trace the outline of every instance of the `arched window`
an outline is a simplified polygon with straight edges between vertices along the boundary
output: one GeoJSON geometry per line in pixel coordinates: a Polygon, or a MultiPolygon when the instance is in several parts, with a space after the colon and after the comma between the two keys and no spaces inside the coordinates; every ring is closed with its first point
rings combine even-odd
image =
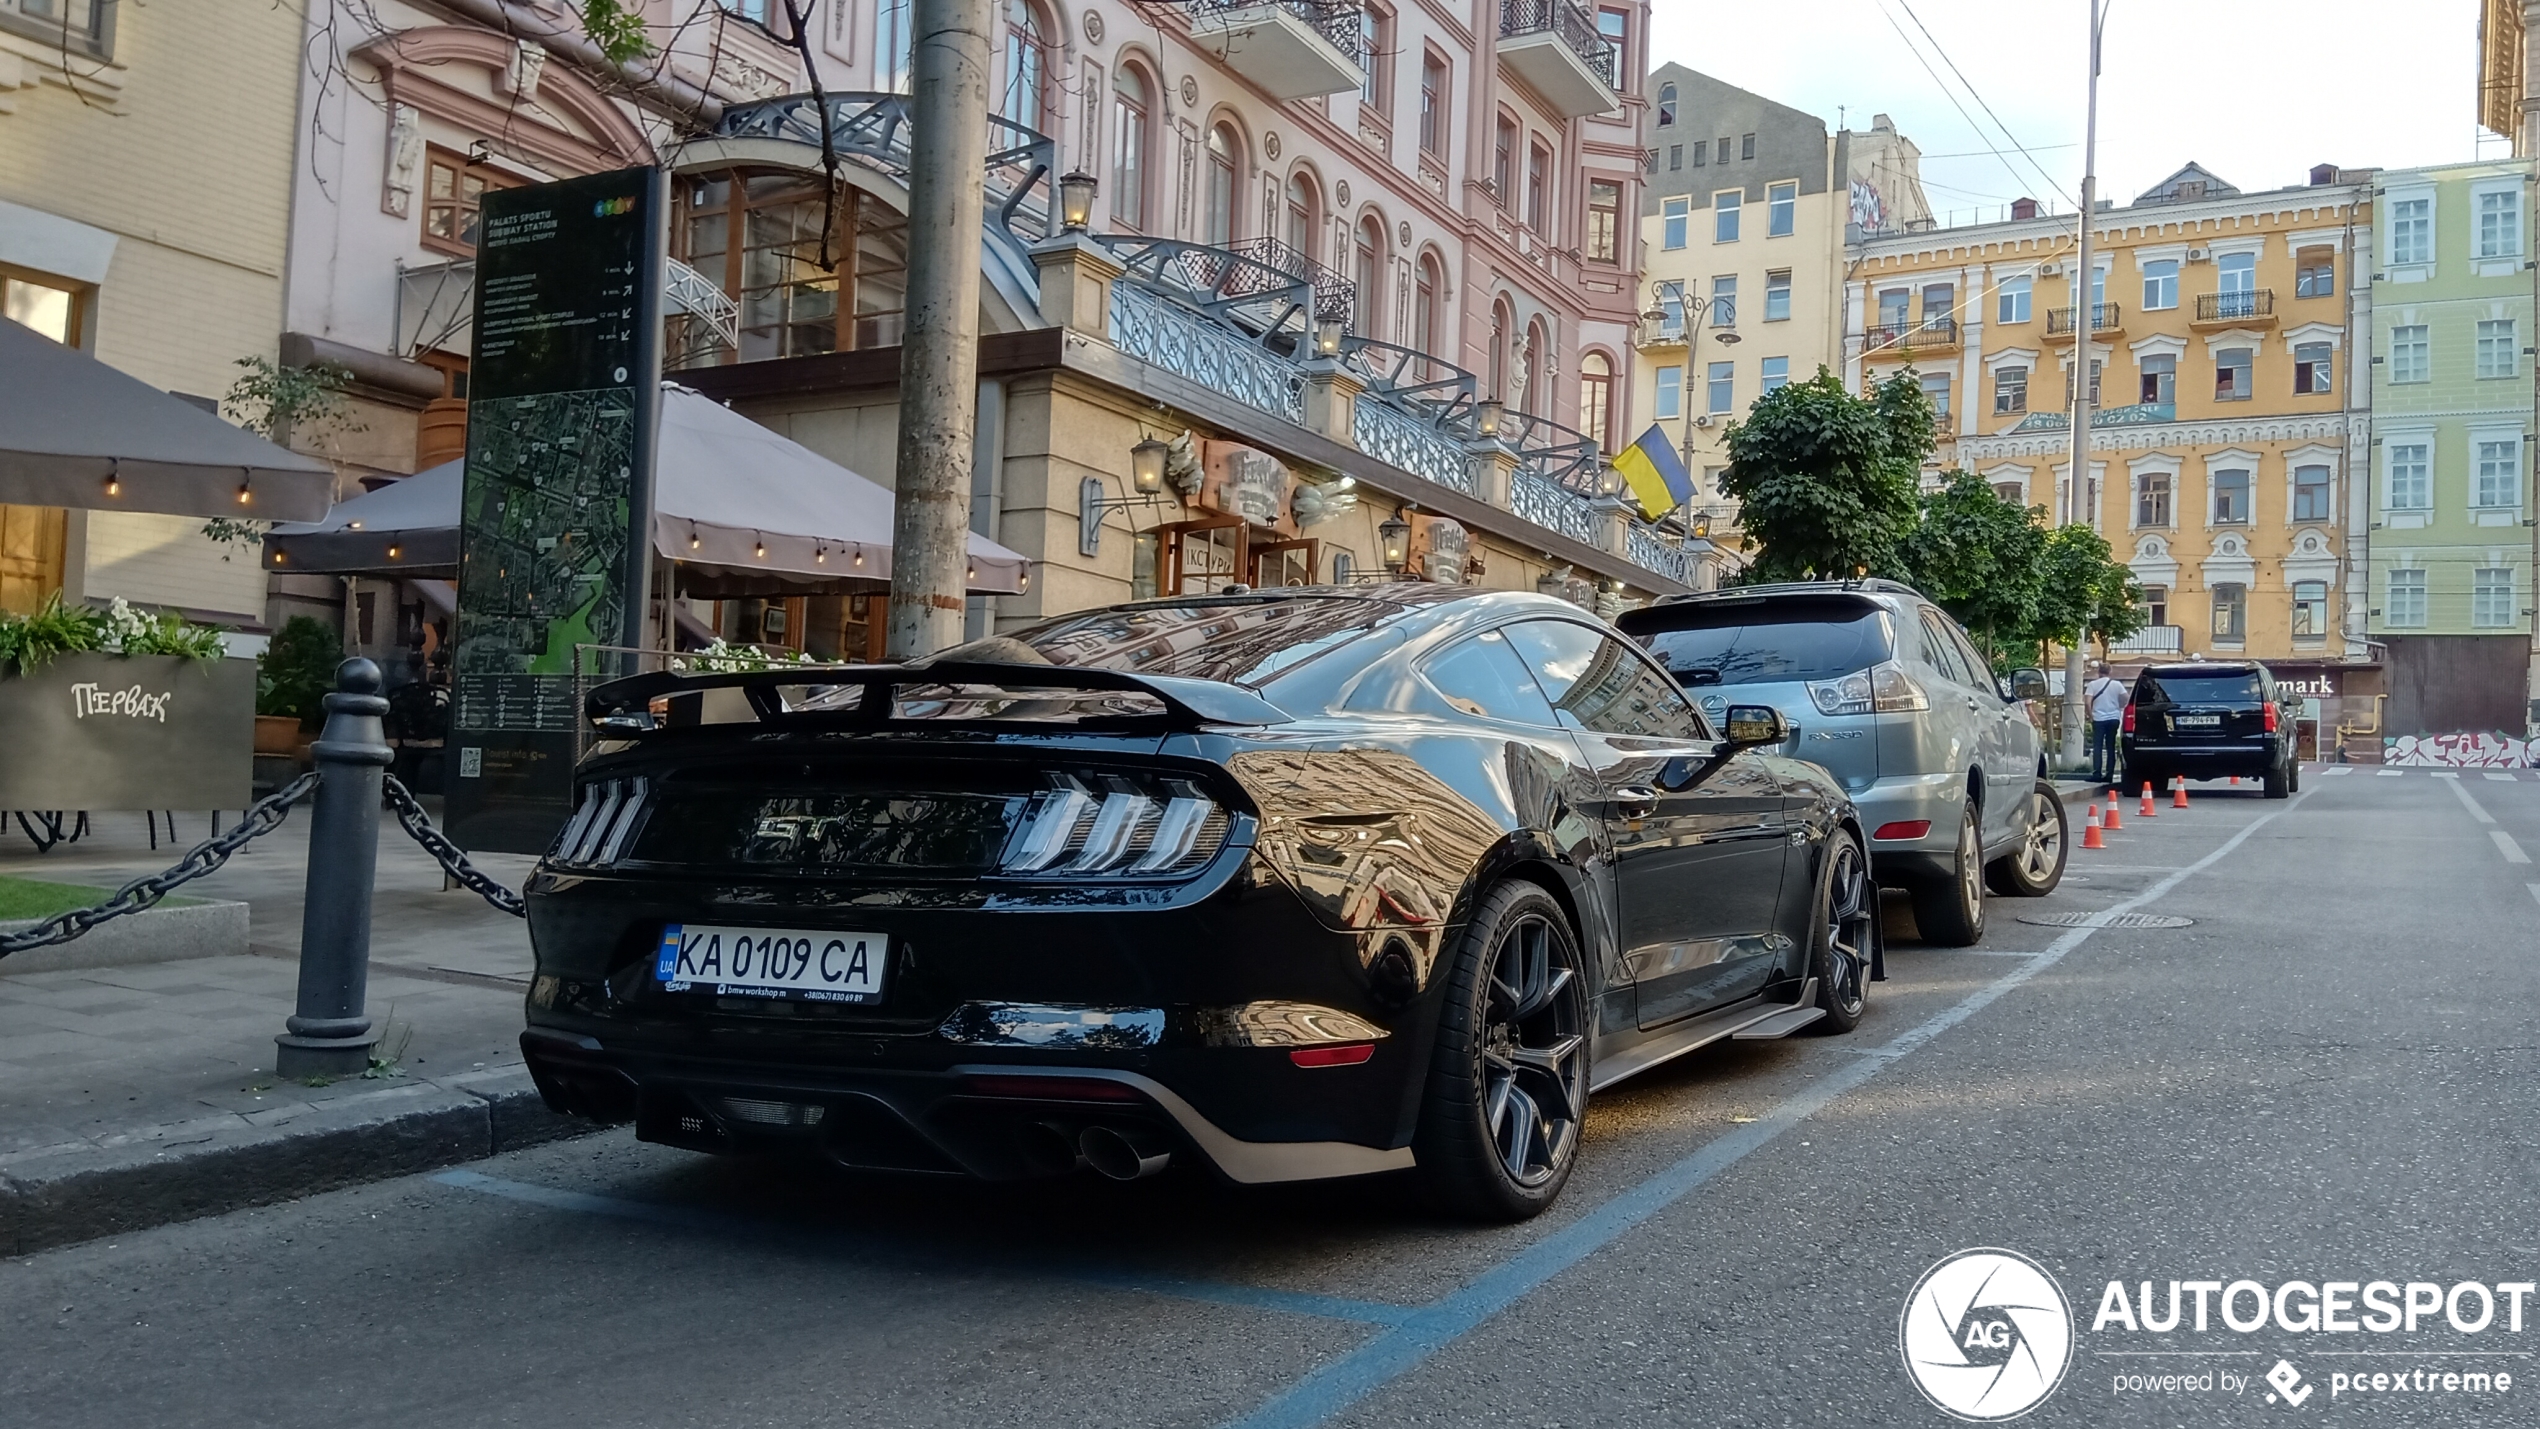
{"type": "Polygon", "coordinates": [[[1659,97],[1657,124],[1663,128],[1675,125],[1678,101],[1678,89],[1676,83],[1670,82],[1661,86],[1659,97]]]}
{"type": "Polygon", "coordinates": [[[737,354],[703,324],[684,316],[672,318],[666,366],[677,368],[891,346],[902,340],[908,234],[905,216],[872,195],[844,186],[836,196],[829,268],[819,266],[825,185],[817,174],[737,170],[701,174],[683,180],[678,230],[673,239],[676,255],[731,295],[740,307],[740,347],[737,354]]]}
{"type": "Polygon", "coordinates": [[[1319,195],[1312,175],[1300,170],[1291,176],[1286,188],[1286,242],[1288,247],[1308,258],[1315,258],[1319,225],[1319,195]]]}
{"type": "Polygon", "coordinates": [[[1610,360],[1601,353],[1588,353],[1581,358],[1580,431],[1597,442],[1600,450],[1609,451],[1614,449],[1611,406],[1612,372],[1610,360]]]}
{"type": "Polygon", "coordinates": [[[1503,297],[1494,302],[1491,313],[1487,369],[1488,388],[1485,397],[1509,403],[1517,395],[1510,392],[1509,344],[1514,314],[1503,297]]]}
{"type": "Polygon", "coordinates": [[[1550,349],[1542,322],[1538,319],[1528,325],[1523,346],[1519,354],[1515,382],[1519,390],[1518,410],[1541,416],[1550,416],[1552,388],[1545,371],[1550,349]]]}
{"type": "Polygon", "coordinates": [[[1112,216],[1116,223],[1134,229],[1144,228],[1146,218],[1146,191],[1153,90],[1143,70],[1132,63],[1123,63],[1116,71],[1113,87],[1113,115],[1112,216]]]}
{"type": "Polygon", "coordinates": [[[1220,123],[1210,129],[1207,140],[1208,166],[1203,242],[1219,246],[1229,245],[1235,240],[1238,208],[1239,141],[1231,125],[1220,123]]]}
{"type": "Polygon", "coordinates": [[[1380,332],[1381,294],[1385,240],[1383,219],[1370,214],[1361,220],[1356,232],[1354,264],[1356,331],[1362,336],[1378,336],[1380,332]]]}
{"type": "Polygon", "coordinates": [[[1050,129],[1046,107],[1050,58],[1049,30],[1033,0],[1007,0],[1004,79],[1004,89],[997,112],[1010,122],[1044,133],[1050,129]]]}
{"type": "Polygon", "coordinates": [[[1441,354],[1441,335],[1439,327],[1440,297],[1443,290],[1443,275],[1434,254],[1424,253],[1416,266],[1410,344],[1433,358],[1441,354]]]}

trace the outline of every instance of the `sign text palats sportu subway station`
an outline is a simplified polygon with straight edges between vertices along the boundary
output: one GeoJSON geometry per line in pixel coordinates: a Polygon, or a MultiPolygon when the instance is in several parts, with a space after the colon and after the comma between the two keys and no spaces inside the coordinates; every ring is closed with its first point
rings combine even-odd
{"type": "Polygon", "coordinates": [[[453,742],[461,750],[448,798],[449,824],[464,847],[542,852],[570,811],[576,647],[641,645],[659,380],[664,190],[658,170],[633,169],[486,194],[480,247],[465,482],[461,513],[453,742]]]}

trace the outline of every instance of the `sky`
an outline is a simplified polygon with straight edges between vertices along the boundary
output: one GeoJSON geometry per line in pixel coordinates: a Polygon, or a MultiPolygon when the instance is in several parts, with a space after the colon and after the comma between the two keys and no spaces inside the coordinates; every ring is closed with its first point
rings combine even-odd
{"type": "MultiPolygon", "coordinates": [[[[2480,141],[2475,119],[2478,0],[2208,0],[2107,0],[2097,150],[2098,194],[2124,205],[2192,159],[2245,192],[2303,184],[2312,165],[2399,167],[2503,156],[2503,140],[2480,141]]],[[[2075,208],[2082,165],[2087,0],[1743,0],[1653,0],[1652,65],[1675,61],[1790,106],[1863,130],[1882,111],[1923,151],[1926,194],[1933,211],[1956,222],[1996,218],[2013,197],[2055,195],[2066,212],[2075,208]],[[2000,122],[1998,127],[1949,67],[1951,60],[2000,122]],[[2003,140],[2005,129],[2036,163],[2003,140]]]]}

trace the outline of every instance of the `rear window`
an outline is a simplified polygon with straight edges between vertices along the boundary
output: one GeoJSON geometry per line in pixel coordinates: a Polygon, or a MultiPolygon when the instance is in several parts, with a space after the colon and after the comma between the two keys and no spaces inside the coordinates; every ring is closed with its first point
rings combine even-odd
{"type": "Polygon", "coordinates": [[[1673,628],[1635,636],[1687,688],[1829,679],[1859,671],[1892,657],[1893,638],[1885,612],[1856,600],[1829,601],[1802,599],[1751,605],[1666,609],[1664,615],[1673,628]]]}
{"type": "Polygon", "coordinates": [[[937,660],[976,660],[1021,664],[1041,663],[1203,679],[1257,686],[1362,636],[1397,610],[1387,602],[1346,597],[1304,597],[1280,600],[1199,598],[1184,602],[1108,609],[1064,618],[939,653],[937,660]]]}
{"type": "Polygon", "coordinates": [[[2257,704],[2263,697],[2258,675],[2251,671],[2217,671],[2213,672],[2147,672],[2142,678],[2138,693],[2138,701],[2178,704],[2257,704]]]}

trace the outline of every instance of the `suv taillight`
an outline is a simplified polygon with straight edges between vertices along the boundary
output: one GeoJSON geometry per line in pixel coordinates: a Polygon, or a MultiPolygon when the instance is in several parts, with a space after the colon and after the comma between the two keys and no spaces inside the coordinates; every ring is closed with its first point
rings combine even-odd
{"type": "Polygon", "coordinates": [[[1819,713],[1831,716],[1923,711],[1930,707],[1925,691],[1895,662],[1885,662],[1833,680],[1808,682],[1807,690],[1819,713]]]}
{"type": "Polygon", "coordinates": [[[2130,733],[2136,732],[2136,709],[2133,703],[2129,702],[2123,711],[2122,720],[2122,733],[2130,733]]]}
{"type": "Polygon", "coordinates": [[[2262,704],[2264,732],[2272,733],[2277,732],[2279,725],[2279,710],[2275,703],[2271,701],[2262,704]]]}

